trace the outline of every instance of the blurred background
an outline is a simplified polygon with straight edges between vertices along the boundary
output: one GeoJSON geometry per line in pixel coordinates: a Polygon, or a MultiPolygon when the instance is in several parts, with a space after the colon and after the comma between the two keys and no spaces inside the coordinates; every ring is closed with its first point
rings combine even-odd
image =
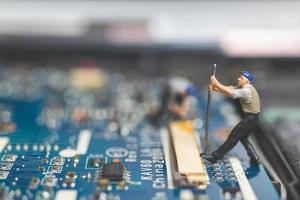
{"type": "Polygon", "coordinates": [[[2,62],[19,61],[41,62],[40,68],[52,62],[66,66],[78,65],[78,61],[92,59],[102,67],[110,69],[120,68],[133,73],[139,71],[153,75],[171,75],[175,73],[206,84],[209,67],[214,63],[219,64],[218,75],[220,79],[226,81],[230,84],[234,83],[240,69],[248,69],[255,74],[255,83],[260,90],[263,97],[264,108],[271,106],[297,106],[300,92],[296,92],[300,82],[299,78],[300,36],[300,2],[295,1],[148,1],[43,1],[0,1],[0,58],[2,62]]]}
{"type": "MultiPolygon", "coordinates": [[[[211,65],[218,64],[217,75],[222,82],[229,84],[234,84],[241,69],[247,69],[254,74],[254,84],[259,90],[263,107],[263,119],[271,128],[271,137],[280,148],[286,163],[295,166],[295,177],[300,177],[300,148],[300,123],[300,78],[300,1],[271,0],[259,1],[236,0],[232,1],[128,1],[46,1],[8,1],[2,0],[0,4],[0,65],[2,69],[12,68],[55,67],[62,69],[85,65],[98,66],[108,71],[126,74],[128,78],[140,76],[149,78],[158,76],[167,77],[178,75],[186,77],[194,82],[201,88],[206,88],[211,65]],[[294,144],[294,148],[287,148],[294,144]]],[[[294,179],[287,179],[286,184],[294,184],[294,179]]],[[[299,191],[300,185],[296,184],[294,188],[299,191]]]]}

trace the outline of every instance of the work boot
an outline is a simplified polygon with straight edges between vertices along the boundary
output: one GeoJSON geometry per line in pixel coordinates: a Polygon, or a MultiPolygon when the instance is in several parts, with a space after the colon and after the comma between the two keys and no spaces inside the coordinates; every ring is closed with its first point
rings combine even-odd
{"type": "Polygon", "coordinates": [[[211,163],[213,164],[217,162],[217,158],[212,154],[204,153],[200,153],[200,156],[206,160],[207,160],[211,163]]]}
{"type": "Polygon", "coordinates": [[[249,162],[251,166],[256,166],[260,164],[261,164],[261,162],[259,158],[258,157],[256,158],[250,158],[250,161],[249,162]]]}

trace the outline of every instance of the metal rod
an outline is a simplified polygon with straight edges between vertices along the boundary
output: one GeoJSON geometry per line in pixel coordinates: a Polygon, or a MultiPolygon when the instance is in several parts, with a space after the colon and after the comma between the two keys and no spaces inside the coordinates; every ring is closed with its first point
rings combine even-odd
{"type": "MultiPolygon", "coordinates": [[[[210,90],[208,90],[207,103],[206,109],[205,126],[205,132],[204,143],[205,145],[204,152],[207,152],[209,148],[208,138],[209,126],[209,118],[210,110],[211,98],[212,94],[210,90]]],[[[215,75],[216,71],[217,64],[213,64],[212,73],[212,75],[215,75]]]]}

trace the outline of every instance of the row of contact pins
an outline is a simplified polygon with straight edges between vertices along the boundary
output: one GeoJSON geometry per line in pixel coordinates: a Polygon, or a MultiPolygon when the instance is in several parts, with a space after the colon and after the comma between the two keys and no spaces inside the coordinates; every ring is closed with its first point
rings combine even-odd
{"type": "Polygon", "coordinates": [[[30,145],[26,144],[8,144],[6,148],[7,151],[13,151],[11,150],[20,151],[22,150],[27,151],[31,150],[34,151],[44,151],[48,152],[52,150],[52,147],[54,151],[58,151],[59,150],[59,146],[56,144],[52,145],[48,144],[34,144],[30,145]]]}

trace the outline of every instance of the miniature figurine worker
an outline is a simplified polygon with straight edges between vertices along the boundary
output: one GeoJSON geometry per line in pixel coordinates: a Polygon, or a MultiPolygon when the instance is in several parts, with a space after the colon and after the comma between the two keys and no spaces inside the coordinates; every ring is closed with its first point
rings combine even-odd
{"type": "Polygon", "coordinates": [[[222,84],[217,80],[215,76],[211,76],[209,88],[211,90],[219,92],[227,96],[229,96],[235,99],[239,99],[240,104],[243,112],[243,118],[232,130],[226,141],[215,151],[211,154],[202,153],[201,157],[213,163],[220,159],[236,145],[240,140],[247,152],[247,153],[250,158],[250,165],[256,165],[260,163],[259,158],[254,148],[250,142],[249,143],[248,137],[252,132],[256,130],[258,122],[260,110],[260,101],[259,96],[255,88],[252,86],[251,81],[253,80],[253,76],[247,71],[241,71],[241,75],[237,80],[237,86],[226,86],[222,84]]]}
{"type": "Polygon", "coordinates": [[[171,118],[180,119],[184,118],[188,115],[190,107],[190,103],[188,99],[188,97],[197,95],[196,94],[196,88],[191,82],[184,78],[180,77],[173,77],[166,82],[161,101],[161,106],[160,108],[156,114],[156,120],[163,121],[168,121],[170,117],[171,118]]]}

